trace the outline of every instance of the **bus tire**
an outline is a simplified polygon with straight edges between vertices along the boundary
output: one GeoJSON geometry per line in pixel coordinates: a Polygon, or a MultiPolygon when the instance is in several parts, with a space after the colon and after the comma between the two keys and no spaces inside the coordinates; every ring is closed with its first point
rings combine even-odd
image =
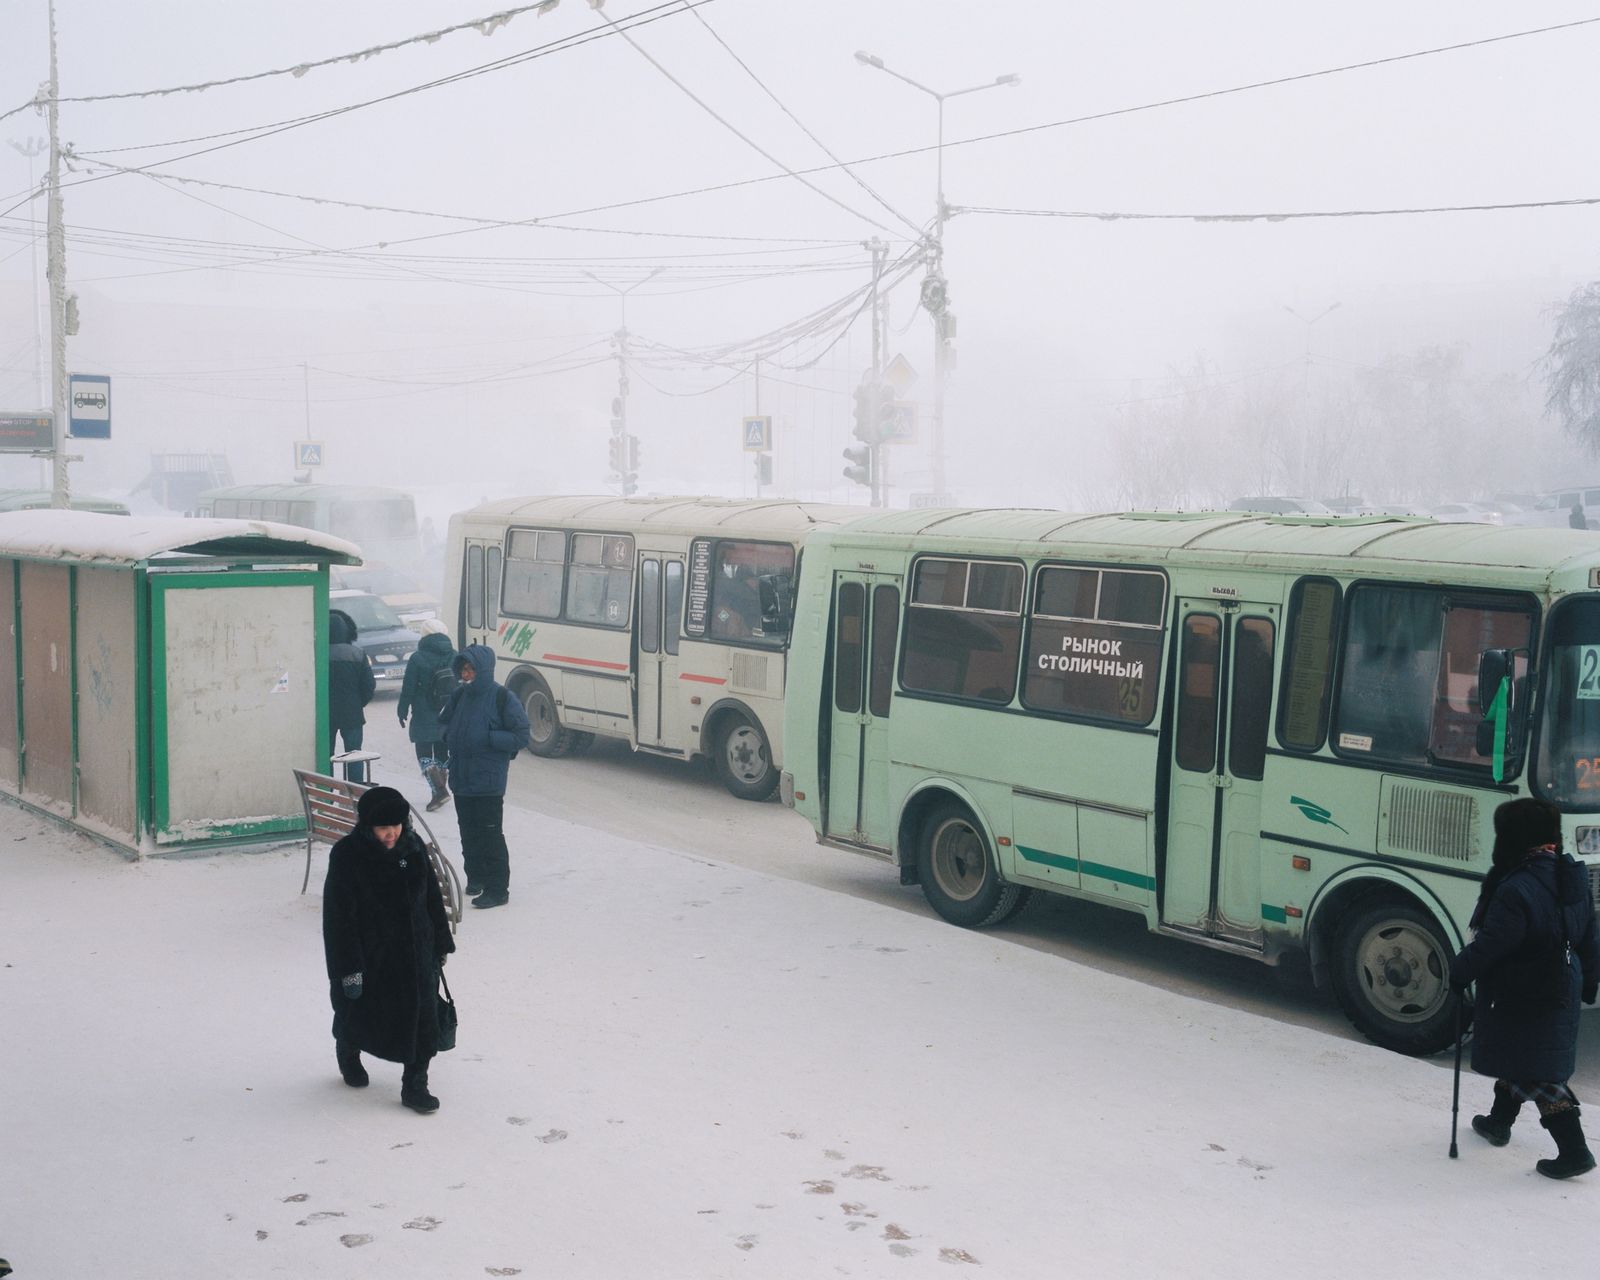
{"type": "Polygon", "coordinates": [[[753,801],[766,801],[777,790],[780,772],[773,765],[770,747],[762,728],[742,713],[730,712],[719,720],[715,734],[713,761],[716,774],[728,791],[737,798],[753,801]]]}
{"type": "Polygon", "coordinates": [[[983,832],[970,811],[959,803],[948,801],[934,807],[925,818],[920,833],[917,856],[919,880],[929,903],[942,918],[961,927],[982,928],[998,924],[1020,909],[1024,899],[1021,888],[1002,881],[983,832]]]}
{"type": "Polygon", "coordinates": [[[1352,912],[1339,926],[1334,977],[1335,993],[1348,1019],[1366,1038],[1383,1048],[1410,1055],[1426,1057],[1455,1044],[1457,1000],[1450,990],[1448,972],[1452,952],[1443,932],[1430,914],[1411,904],[1380,902],[1352,912]]]}
{"type": "Polygon", "coordinates": [[[533,755],[545,758],[559,758],[568,755],[574,748],[576,734],[562,726],[552,693],[543,679],[535,675],[523,693],[523,703],[529,720],[530,734],[529,749],[533,755]]]}

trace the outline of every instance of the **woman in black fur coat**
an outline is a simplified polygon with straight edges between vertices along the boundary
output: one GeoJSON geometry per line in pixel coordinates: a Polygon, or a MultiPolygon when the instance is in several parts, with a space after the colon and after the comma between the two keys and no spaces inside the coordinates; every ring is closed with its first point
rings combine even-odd
{"type": "Polygon", "coordinates": [[[1579,1103],[1568,1082],[1575,1068],[1580,999],[1593,1005],[1600,987],[1600,948],[1586,867],[1560,851],[1561,813],[1553,805],[1531,798],[1508,801],[1495,810],[1493,862],[1471,921],[1476,936],[1453,960],[1450,980],[1458,991],[1476,981],[1471,1068],[1496,1079],[1491,1112],[1472,1117],[1472,1129],[1496,1147],[1505,1145],[1524,1102],[1534,1103],[1542,1125],[1557,1142],[1558,1157],[1537,1161],[1537,1172],[1558,1180],[1580,1175],[1596,1167],[1582,1130],[1579,1103]]]}
{"type": "Polygon", "coordinates": [[[352,1087],[365,1087],[370,1079],[359,1058],[362,1052],[403,1065],[401,1102],[422,1114],[434,1112],[440,1103],[428,1090],[428,1067],[437,1049],[437,984],[444,957],[455,949],[441,892],[422,842],[409,827],[410,804],[396,789],[378,786],[363,793],[357,803],[358,826],[332,848],[323,896],[323,933],[338,1066],[344,1081],[352,1087]]]}

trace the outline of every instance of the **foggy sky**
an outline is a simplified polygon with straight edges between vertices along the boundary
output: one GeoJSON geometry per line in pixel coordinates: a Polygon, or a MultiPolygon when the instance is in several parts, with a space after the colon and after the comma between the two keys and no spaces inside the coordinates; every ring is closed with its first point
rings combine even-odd
{"type": "MultiPolygon", "coordinates": [[[[289,478],[291,441],[309,435],[329,445],[324,480],[446,485],[463,501],[506,491],[602,491],[619,299],[583,271],[623,287],[664,266],[628,299],[628,326],[640,341],[690,351],[744,343],[839,299],[869,278],[865,238],[883,236],[896,257],[934,213],[932,153],[854,166],[889,207],[837,169],[810,178],[854,214],[786,176],[726,191],[575,213],[774,174],[774,167],[617,36],[212,153],[172,159],[230,139],[126,151],[290,119],[402,90],[603,25],[581,0],[564,0],[555,11],[329,68],[194,94],[62,106],[62,138],[89,159],[301,195],[505,220],[540,218],[634,235],[530,227],[465,231],[467,224],[121,176],[65,187],[69,286],[79,294],[84,328],[68,345],[71,370],[112,375],[115,440],[82,443],[76,488],[122,492],[157,448],[225,450],[240,480],[289,478]],[[306,255],[271,267],[194,268],[241,252],[196,240],[306,255]],[[729,282],[702,273],[750,263],[809,271],[729,282]],[[636,233],[776,238],[718,241],[636,233]]],[[[1549,337],[1548,307],[1595,273],[1595,207],[1249,223],[954,216],[945,238],[960,363],[950,385],[949,476],[962,501],[1077,506],[1115,489],[1118,439],[1139,404],[1166,404],[1198,367],[1223,396],[1254,397],[1259,413],[1331,413],[1353,371],[1402,363],[1424,348],[1460,348],[1462,400],[1499,378],[1521,389],[1506,404],[1519,484],[1555,484],[1575,463],[1538,412],[1537,360],[1549,337]]],[[[1062,211],[1225,214],[1517,202],[1599,196],[1590,162],[1600,24],[945,149],[945,189],[950,204],[1062,211]]],[[[860,48],[935,89],[960,89],[1016,72],[1024,82],[950,100],[946,143],[1593,16],[1580,4],[1085,5],[937,0],[714,0],[698,12],[780,101],[843,160],[931,145],[934,101],[851,57],[860,48]]],[[[469,1],[59,0],[61,92],[68,96],[160,88],[289,66],[419,34],[495,11],[469,1]]],[[[643,441],[642,490],[754,493],[737,419],[757,406],[745,353],[720,366],[681,362],[656,346],[633,376],[629,423],[643,441]]],[[[865,321],[808,368],[832,330],[766,363],[760,408],[778,420],[777,489],[802,496],[865,502],[840,475],[854,385],[871,356],[865,321]]],[[[692,14],[676,13],[632,38],[728,122],[794,169],[831,163],[692,14]]],[[[0,409],[37,406],[26,205],[0,224],[0,409]]],[[[47,73],[44,0],[0,0],[0,112],[26,102],[47,73]]],[[[915,305],[917,273],[889,299],[890,345],[924,375],[910,396],[928,399],[931,332],[915,305]]],[[[892,451],[897,501],[927,484],[927,449],[892,451]]],[[[0,209],[26,195],[27,161],[0,145],[0,209]]],[[[44,135],[31,110],[0,121],[0,143],[44,135]]],[[[36,463],[0,457],[0,484],[33,484],[36,463]]],[[[1505,468],[1449,481],[1487,489],[1505,468]]],[[[607,0],[615,21],[651,6],[607,0]]],[[[1215,484],[1244,483],[1244,458],[1215,484]]]]}

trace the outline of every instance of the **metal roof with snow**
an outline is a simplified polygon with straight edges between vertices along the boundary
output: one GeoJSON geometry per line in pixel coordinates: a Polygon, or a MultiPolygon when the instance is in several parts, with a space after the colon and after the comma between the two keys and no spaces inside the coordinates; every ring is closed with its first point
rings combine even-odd
{"type": "Polygon", "coordinates": [[[192,555],[228,559],[312,560],[333,564],[360,565],[362,553],[354,543],[319,531],[268,521],[220,518],[134,517],[73,510],[50,509],[0,513],[0,557],[130,567],[149,564],[165,556],[192,555]]]}

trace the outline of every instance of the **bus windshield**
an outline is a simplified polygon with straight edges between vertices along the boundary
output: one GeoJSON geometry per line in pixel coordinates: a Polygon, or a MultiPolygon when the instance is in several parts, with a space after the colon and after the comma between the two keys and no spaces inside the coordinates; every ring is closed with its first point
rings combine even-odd
{"type": "Polygon", "coordinates": [[[333,503],[329,524],[329,532],[355,542],[408,539],[416,535],[414,509],[410,497],[390,499],[354,501],[342,500],[333,503]]]}
{"type": "Polygon", "coordinates": [[[1567,809],[1600,810],[1600,599],[1572,600],[1552,612],[1550,644],[1544,677],[1543,708],[1534,783],[1545,798],[1567,809]]]}

